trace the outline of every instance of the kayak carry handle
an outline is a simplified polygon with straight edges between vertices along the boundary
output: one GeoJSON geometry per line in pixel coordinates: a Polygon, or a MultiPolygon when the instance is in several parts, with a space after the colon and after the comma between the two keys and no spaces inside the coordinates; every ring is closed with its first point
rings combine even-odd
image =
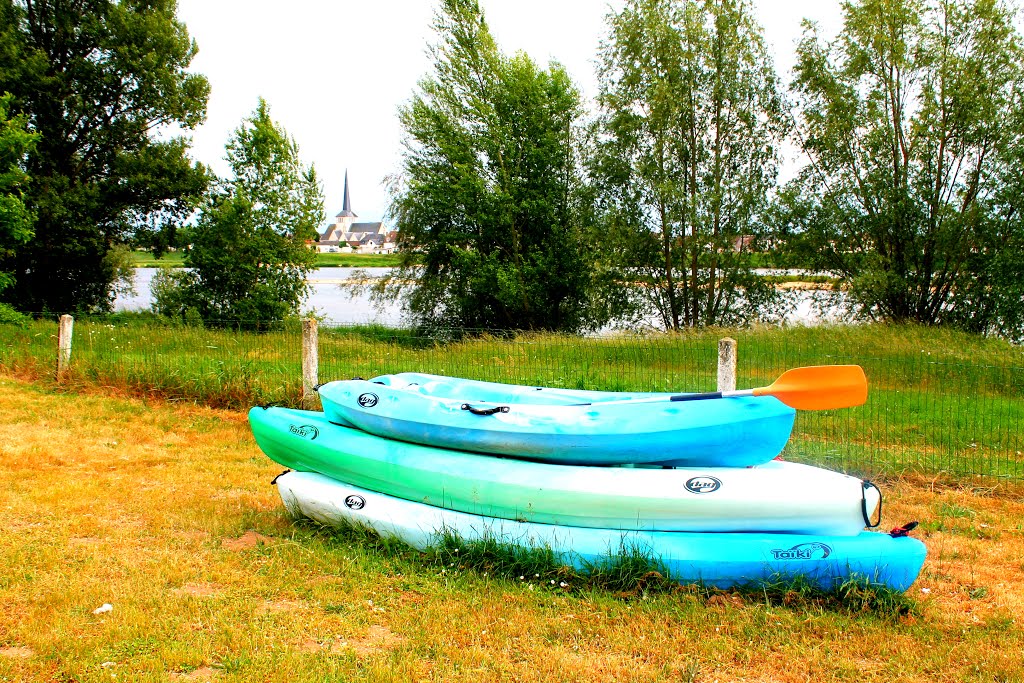
{"type": "MultiPolygon", "coordinates": [[[[677,395],[673,395],[669,397],[669,401],[673,402],[701,400],[725,398],[730,396],[730,394],[721,392],[709,392],[705,393],[700,393],[677,395]]],[[[734,393],[738,395],[739,391],[734,393]]]]}
{"type": "Polygon", "coordinates": [[[883,498],[881,490],[872,482],[865,479],[862,483],[862,513],[866,528],[875,528],[880,525],[882,517],[882,512],[883,498]],[[879,501],[877,511],[877,518],[873,521],[867,507],[867,491],[872,488],[878,493],[879,501]]]}
{"type": "Polygon", "coordinates": [[[467,403],[461,405],[461,410],[467,410],[475,415],[484,416],[488,416],[500,413],[507,413],[511,409],[507,406],[499,406],[485,409],[483,408],[475,408],[467,403]]]}

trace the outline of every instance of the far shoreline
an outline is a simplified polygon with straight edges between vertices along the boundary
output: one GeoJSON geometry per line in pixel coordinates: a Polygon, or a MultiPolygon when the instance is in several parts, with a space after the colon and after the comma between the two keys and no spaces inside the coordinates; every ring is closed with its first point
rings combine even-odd
{"type": "MultiPolygon", "coordinates": [[[[398,254],[321,253],[317,253],[315,267],[320,268],[341,267],[354,268],[397,267],[402,266],[402,257],[398,254]]],[[[184,268],[184,257],[181,251],[168,252],[159,258],[154,257],[152,253],[145,251],[137,250],[131,252],[132,264],[133,268],[158,268],[162,267],[179,268],[184,268]]]]}

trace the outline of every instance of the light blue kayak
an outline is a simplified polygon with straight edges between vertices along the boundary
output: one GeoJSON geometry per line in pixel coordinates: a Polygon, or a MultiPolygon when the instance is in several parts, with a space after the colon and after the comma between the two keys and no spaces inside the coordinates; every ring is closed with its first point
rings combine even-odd
{"type": "Polygon", "coordinates": [[[519,546],[552,549],[559,561],[578,567],[603,563],[621,552],[636,552],[661,562],[671,578],[682,583],[700,583],[722,589],[800,577],[827,591],[857,577],[899,591],[907,590],[920,573],[927,552],[923,543],[911,537],[894,538],[885,533],[865,532],[852,536],[631,531],[551,525],[505,520],[448,510],[377,493],[314,473],[288,472],[278,477],[275,482],[285,506],[293,515],[308,517],[329,526],[352,524],[369,528],[383,536],[396,538],[415,548],[424,549],[437,542],[439,533],[453,533],[465,541],[494,540],[519,546]]]}
{"type": "Polygon", "coordinates": [[[766,463],[782,452],[792,430],[795,411],[772,396],[726,398],[683,402],[669,400],[670,394],[579,391],[491,383],[405,372],[371,379],[330,382],[318,388],[325,413],[333,423],[349,425],[379,436],[438,447],[564,464],[603,465],[656,463],[674,466],[746,467],[766,463]]]}

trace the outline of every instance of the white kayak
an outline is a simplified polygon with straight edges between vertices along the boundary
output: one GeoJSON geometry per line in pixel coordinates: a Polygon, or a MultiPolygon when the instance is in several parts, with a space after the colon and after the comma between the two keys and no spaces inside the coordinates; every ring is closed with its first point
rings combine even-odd
{"type": "Polygon", "coordinates": [[[727,588],[800,577],[823,589],[833,589],[852,579],[863,579],[903,592],[914,582],[925,560],[925,545],[910,537],[894,538],[885,533],[863,532],[853,536],[803,535],[759,533],[705,533],[630,531],[537,524],[462,513],[388,496],[313,473],[286,472],[275,479],[282,500],[292,515],[310,518],[328,526],[359,525],[422,550],[438,542],[440,533],[453,534],[465,542],[490,540],[532,548],[551,549],[560,562],[583,568],[608,562],[620,553],[639,553],[659,563],[675,581],[727,588]]]}

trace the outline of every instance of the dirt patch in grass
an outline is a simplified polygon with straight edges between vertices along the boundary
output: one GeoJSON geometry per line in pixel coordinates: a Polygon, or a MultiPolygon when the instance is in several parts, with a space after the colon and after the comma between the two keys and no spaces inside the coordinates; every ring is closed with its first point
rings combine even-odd
{"type": "Polygon", "coordinates": [[[222,541],[222,547],[233,552],[240,552],[253,549],[261,545],[269,545],[273,543],[274,539],[250,530],[235,539],[226,539],[222,541]]]}
{"type": "Polygon", "coordinates": [[[384,625],[371,625],[362,633],[336,645],[331,649],[335,651],[346,648],[351,648],[358,657],[367,657],[382,651],[392,650],[404,642],[404,638],[396,634],[384,625]]]}
{"type": "Polygon", "coordinates": [[[201,598],[211,598],[221,596],[224,591],[224,587],[219,585],[207,583],[191,583],[170,591],[176,595],[201,598]]]}
{"type": "Polygon", "coordinates": [[[268,612],[289,613],[295,613],[305,611],[311,609],[310,603],[299,600],[280,599],[278,600],[267,600],[263,602],[263,609],[268,612]]]}
{"type": "Polygon", "coordinates": [[[205,666],[186,673],[174,673],[170,674],[170,679],[174,681],[193,682],[211,681],[219,676],[221,672],[209,666],[205,666]]]}

